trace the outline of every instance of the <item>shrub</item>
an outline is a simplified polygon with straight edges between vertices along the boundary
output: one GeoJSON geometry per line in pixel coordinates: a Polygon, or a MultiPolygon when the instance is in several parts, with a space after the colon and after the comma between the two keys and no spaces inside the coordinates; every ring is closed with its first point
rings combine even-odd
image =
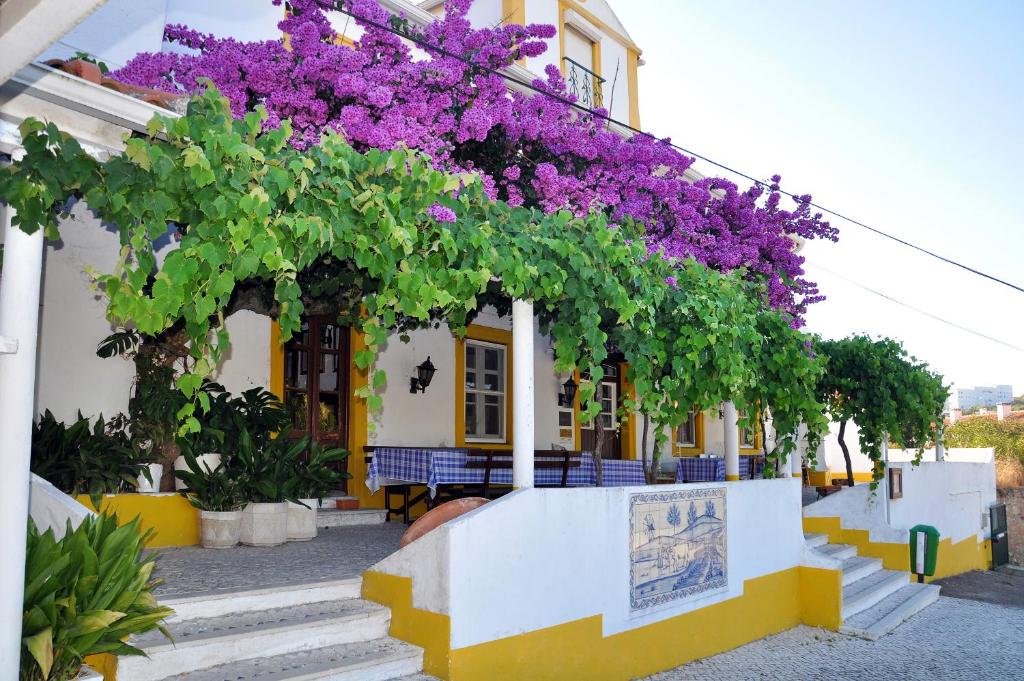
{"type": "Polygon", "coordinates": [[[155,563],[151,555],[141,556],[144,543],[153,530],[140,534],[138,519],[119,527],[113,514],[86,518],[74,531],[69,524],[65,537],[57,541],[51,529],[40,534],[30,518],[28,530],[20,681],[61,680],[76,678],[85,656],[102,653],[117,655],[143,655],[142,651],[125,642],[128,637],[158,628],[170,639],[160,622],[174,612],[158,604],[151,591],[160,581],[150,579],[155,563]]]}
{"type": "Polygon", "coordinates": [[[1024,419],[1013,418],[1002,421],[986,417],[964,418],[945,429],[945,444],[949,447],[991,447],[995,449],[996,457],[997,487],[1024,486],[1024,419]]]}

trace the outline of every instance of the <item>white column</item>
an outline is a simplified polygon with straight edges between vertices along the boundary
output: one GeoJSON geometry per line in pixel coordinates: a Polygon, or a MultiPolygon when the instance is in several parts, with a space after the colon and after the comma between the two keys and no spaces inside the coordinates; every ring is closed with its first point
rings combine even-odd
{"type": "MultiPolygon", "coordinates": [[[[15,210],[0,205],[4,235],[4,261],[0,285],[0,435],[0,532],[5,548],[0,553],[0,632],[0,679],[17,679],[20,657],[27,520],[29,504],[31,431],[34,414],[38,318],[43,247],[42,229],[30,236],[11,225],[15,210]]],[[[21,154],[16,151],[14,158],[19,161],[21,154]]]]}
{"type": "Polygon", "coordinates": [[[518,488],[530,488],[534,486],[534,454],[535,440],[534,417],[534,325],[533,302],[515,299],[512,306],[513,358],[513,487],[518,488]]]}
{"type": "Polygon", "coordinates": [[[944,433],[944,429],[941,423],[936,430],[935,442],[936,446],[936,461],[941,462],[945,460],[944,433]]]}
{"type": "Polygon", "coordinates": [[[729,401],[724,403],[723,413],[724,431],[725,466],[726,480],[739,480],[739,436],[737,418],[737,411],[733,402],[729,401]]]}

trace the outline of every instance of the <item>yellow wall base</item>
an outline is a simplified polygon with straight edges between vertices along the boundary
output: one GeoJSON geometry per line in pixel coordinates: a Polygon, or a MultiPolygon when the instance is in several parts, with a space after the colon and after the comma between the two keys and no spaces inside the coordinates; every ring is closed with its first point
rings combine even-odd
{"type": "Polygon", "coordinates": [[[598,681],[623,681],[665,670],[736,647],[803,623],[837,629],[840,623],[841,572],[834,570],[798,567],[745,581],[743,595],[685,614],[607,637],[603,636],[601,614],[531,632],[451,651],[449,617],[413,608],[411,579],[367,571],[363,577],[363,597],[392,607],[391,635],[419,646],[425,649],[425,671],[448,681],[550,680],[583,679],[598,681]]]}
{"type": "MultiPolygon", "coordinates": [[[[909,571],[910,567],[908,544],[870,541],[868,530],[842,528],[839,517],[803,517],[803,528],[806,533],[819,533],[828,535],[830,543],[847,544],[857,546],[858,555],[879,558],[883,561],[883,567],[890,570],[909,571]]],[[[940,539],[936,562],[936,574],[932,577],[926,577],[926,582],[974,570],[991,569],[991,549],[990,540],[978,542],[975,537],[968,537],[954,544],[949,537],[940,539]]]]}
{"type": "Polygon", "coordinates": [[[117,658],[113,655],[104,653],[95,655],[86,656],[84,660],[85,664],[95,671],[103,675],[104,681],[116,681],[116,676],[117,658]]]}
{"type": "MultiPolygon", "coordinates": [[[[139,516],[142,530],[152,528],[156,531],[147,544],[147,548],[152,548],[195,545],[199,543],[199,523],[198,512],[185,498],[178,494],[153,495],[135,494],[106,495],[101,502],[101,509],[106,512],[117,514],[119,522],[126,523],[139,516]]],[[[78,495],[77,500],[91,510],[96,510],[87,495],[78,495]]]]}

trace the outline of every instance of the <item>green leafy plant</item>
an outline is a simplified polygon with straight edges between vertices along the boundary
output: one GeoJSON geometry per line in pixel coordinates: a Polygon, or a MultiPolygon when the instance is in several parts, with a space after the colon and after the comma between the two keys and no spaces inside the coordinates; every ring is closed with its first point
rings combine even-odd
{"type": "Polygon", "coordinates": [[[324,448],[314,441],[307,435],[300,440],[306,453],[305,458],[300,457],[295,460],[295,468],[285,486],[287,498],[308,499],[319,499],[336,489],[341,481],[353,477],[346,471],[338,470],[337,465],[350,456],[350,452],[341,448],[324,448]]]}
{"type": "Polygon", "coordinates": [[[188,469],[175,471],[175,476],[184,483],[187,489],[181,493],[194,507],[205,511],[224,512],[237,510],[243,507],[247,501],[243,498],[242,487],[236,477],[231,474],[223,461],[212,469],[204,463],[200,464],[192,452],[184,450],[183,455],[186,461],[188,469]]]}
{"type": "Polygon", "coordinates": [[[75,530],[69,525],[63,538],[57,541],[51,529],[41,533],[29,519],[19,681],[61,681],[76,678],[85,656],[102,653],[117,655],[143,655],[142,651],[125,642],[128,637],[158,628],[170,639],[161,622],[174,611],[158,604],[152,593],[159,580],[150,579],[155,563],[151,555],[143,556],[143,546],[153,530],[141,533],[137,518],[118,528],[116,516],[102,514],[86,518],[75,530]]]}
{"type": "Polygon", "coordinates": [[[291,440],[285,432],[265,446],[259,446],[247,430],[243,430],[239,438],[238,446],[231,458],[228,468],[230,472],[239,482],[243,497],[247,502],[260,503],[279,503],[285,501],[298,501],[289,485],[302,452],[309,446],[305,439],[291,440]]]}
{"type": "Polygon", "coordinates": [[[840,424],[839,443],[844,455],[849,486],[854,484],[851,458],[845,439],[846,424],[851,420],[858,425],[861,452],[874,462],[873,476],[875,485],[884,475],[884,467],[881,463],[882,446],[886,438],[903,448],[919,450],[918,460],[928,442],[934,439],[948,391],[941,376],[931,371],[927,365],[908,355],[899,342],[890,338],[873,339],[865,335],[855,335],[844,339],[818,341],[814,348],[826,359],[826,369],[818,378],[817,391],[831,418],[840,424]]]}
{"type": "Polygon", "coordinates": [[[69,426],[57,420],[47,409],[33,428],[31,470],[70,495],[89,494],[97,507],[103,494],[135,489],[139,474],[148,475],[148,470],[138,456],[125,431],[125,421],[119,418],[106,422],[101,414],[93,424],[79,412],[77,421],[69,426]]]}

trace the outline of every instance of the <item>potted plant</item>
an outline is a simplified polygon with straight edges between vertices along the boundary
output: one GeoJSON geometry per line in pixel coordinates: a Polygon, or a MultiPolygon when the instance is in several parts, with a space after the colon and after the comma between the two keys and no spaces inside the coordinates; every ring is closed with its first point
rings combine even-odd
{"type": "Polygon", "coordinates": [[[307,541],[317,537],[317,512],[320,505],[320,499],[334,489],[341,480],[351,478],[349,473],[337,470],[334,465],[348,457],[350,453],[346,450],[339,448],[323,448],[306,436],[300,440],[307,454],[305,461],[297,459],[292,474],[285,487],[286,496],[297,501],[288,501],[287,537],[288,541],[307,541]]]}
{"type": "Polygon", "coordinates": [[[137,518],[119,528],[116,516],[100,515],[86,518],[74,531],[69,525],[63,538],[57,539],[51,529],[41,533],[29,519],[19,678],[23,681],[65,681],[77,678],[85,656],[101,653],[117,655],[142,655],[142,651],[125,642],[132,636],[158,628],[170,639],[161,622],[174,611],[158,604],[152,592],[159,581],[150,578],[155,562],[152,555],[143,555],[144,544],[153,531],[141,532],[137,518]]]}
{"type": "Polygon", "coordinates": [[[240,539],[241,543],[253,546],[274,546],[284,543],[287,539],[288,500],[297,501],[295,497],[290,498],[286,485],[291,478],[297,460],[306,446],[303,440],[290,440],[285,433],[263,446],[259,446],[247,430],[243,429],[229,467],[242,487],[243,496],[247,503],[242,512],[240,539]]]}
{"type": "Polygon", "coordinates": [[[187,451],[182,455],[186,458],[187,469],[175,471],[175,475],[185,483],[188,491],[184,495],[200,513],[200,543],[205,548],[219,549],[235,547],[239,542],[242,516],[241,509],[245,505],[238,482],[222,463],[213,468],[199,462],[191,452],[187,451]]]}

